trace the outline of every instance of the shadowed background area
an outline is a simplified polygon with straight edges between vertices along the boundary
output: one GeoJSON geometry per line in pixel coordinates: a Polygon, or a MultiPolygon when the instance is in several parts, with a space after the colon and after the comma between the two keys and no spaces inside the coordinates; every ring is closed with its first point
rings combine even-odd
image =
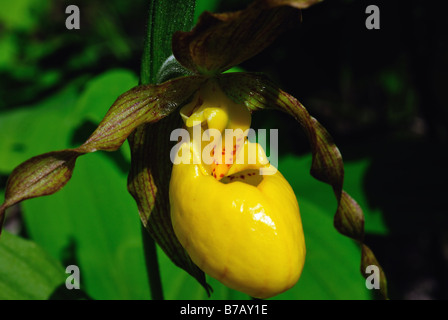
{"type": "MultiPolygon", "coordinates": [[[[240,66],[243,71],[262,72],[302,102],[312,115],[326,127],[340,149],[346,165],[345,189],[361,204],[366,216],[366,242],[373,250],[388,276],[390,299],[448,299],[448,211],[446,207],[447,180],[448,109],[444,97],[448,64],[447,22],[441,4],[407,1],[327,0],[302,12],[302,23],[282,36],[268,49],[240,66]],[[367,30],[365,8],[374,3],[380,8],[380,30],[367,30]]],[[[146,23],[147,1],[95,0],[71,1],[14,0],[0,2],[0,198],[2,202],[7,178],[15,166],[37,154],[79,145],[89,136],[118,95],[137,85],[146,23]],[[67,30],[65,8],[69,5],[78,5],[81,13],[80,30],[67,30]]],[[[149,297],[136,206],[126,190],[126,176],[129,169],[129,150],[126,144],[119,152],[95,154],[80,160],[70,185],[54,197],[32,200],[8,210],[7,230],[37,243],[60,269],[71,263],[80,264],[86,296],[96,299],[133,299],[149,297]]],[[[358,247],[332,230],[332,217],[336,207],[330,189],[309,177],[310,149],[303,133],[292,117],[272,111],[253,114],[253,128],[279,128],[279,169],[293,186],[301,207],[308,250],[303,278],[292,292],[278,297],[288,299],[362,299],[377,298],[374,292],[366,290],[360,272],[358,247]]],[[[172,266],[163,253],[159,253],[166,298],[201,299],[207,297],[199,285],[172,266]]],[[[198,1],[197,15],[204,10],[223,11],[243,8],[242,1],[198,1]]],[[[227,289],[210,279],[215,292],[212,298],[244,298],[241,294],[227,289]]],[[[50,298],[69,298],[59,282],[49,285],[50,298]]],[[[0,284],[8,276],[6,256],[0,256],[0,284]]]]}

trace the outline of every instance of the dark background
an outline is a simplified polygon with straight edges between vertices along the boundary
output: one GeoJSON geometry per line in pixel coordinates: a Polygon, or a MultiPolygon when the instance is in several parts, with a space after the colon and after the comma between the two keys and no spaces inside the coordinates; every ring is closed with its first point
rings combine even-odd
{"type": "MultiPolygon", "coordinates": [[[[302,102],[307,108],[331,133],[341,151],[345,161],[366,157],[373,159],[365,175],[363,187],[370,206],[381,210],[389,231],[388,235],[367,235],[366,241],[372,248],[388,276],[390,297],[394,299],[448,299],[448,212],[446,205],[448,114],[447,104],[444,95],[448,70],[448,26],[441,6],[419,1],[327,1],[303,12],[303,23],[267,50],[244,65],[247,69],[256,70],[262,69],[302,102]],[[380,9],[380,30],[366,30],[365,25],[365,7],[375,3],[380,9]]],[[[288,126],[294,141],[303,138],[294,123],[285,116],[278,125],[288,126]]],[[[303,151],[296,147],[305,143],[286,143],[281,150],[298,153],[303,151]]]]}

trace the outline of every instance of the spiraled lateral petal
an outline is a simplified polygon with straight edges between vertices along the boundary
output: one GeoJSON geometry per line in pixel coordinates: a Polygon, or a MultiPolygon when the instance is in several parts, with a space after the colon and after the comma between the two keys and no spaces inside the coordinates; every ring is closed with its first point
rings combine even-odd
{"type": "Polygon", "coordinates": [[[52,194],[60,190],[71,178],[77,157],[97,150],[112,151],[117,150],[131,133],[141,124],[156,122],[167,115],[180,105],[189,99],[203,81],[202,77],[187,77],[171,80],[159,85],[153,85],[138,86],[128,91],[117,98],[98,127],[84,144],[77,148],[46,153],[29,159],[14,169],[9,177],[6,187],[4,203],[0,207],[0,233],[6,209],[11,206],[21,201],[28,199],[52,194]]]}
{"type": "MultiPolygon", "coordinates": [[[[387,286],[385,274],[373,253],[364,243],[364,215],[361,208],[351,196],[343,190],[344,168],[341,154],[328,132],[316,119],[311,116],[303,105],[295,98],[282,90],[262,75],[246,73],[230,73],[219,76],[218,82],[225,93],[236,102],[245,104],[248,109],[252,111],[270,108],[286,112],[297,120],[306,134],[310,144],[312,153],[312,164],[310,172],[313,177],[332,186],[338,205],[334,218],[334,226],[340,233],[357,241],[361,244],[361,269],[366,270],[367,265],[375,265],[379,267],[381,274],[382,293],[387,299],[387,286]]],[[[363,270],[362,275],[367,276],[363,270]]]]}

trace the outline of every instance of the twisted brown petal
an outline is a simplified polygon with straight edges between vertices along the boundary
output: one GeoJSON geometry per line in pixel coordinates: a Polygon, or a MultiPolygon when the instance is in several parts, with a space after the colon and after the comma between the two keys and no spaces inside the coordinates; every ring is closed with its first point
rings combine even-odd
{"type": "Polygon", "coordinates": [[[174,56],[186,68],[196,73],[209,74],[217,74],[230,68],[254,56],[266,48],[280,35],[300,20],[300,13],[298,9],[306,8],[320,1],[316,0],[295,0],[260,0],[255,1],[244,10],[233,12],[216,14],[208,12],[202,14],[196,26],[189,32],[176,32],[173,36],[172,48],[174,56]]]}
{"type": "Polygon", "coordinates": [[[308,112],[298,100],[280,89],[264,77],[255,74],[241,73],[231,73],[220,76],[218,81],[226,94],[237,103],[244,103],[248,109],[253,111],[268,108],[278,109],[291,115],[298,121],[305,132],[310,143],[313,158],[311,169],[311,173],[315,178],[332,186],[333,190],[338,202],[338,206],[334,219],[334,226],[341,233],[361,243],[361,266],[362,274],[366,276],[365,272],[367,265],[376,265],[380,270],[380,288],[383,295],[387,299],[387,284],[385,274],[373,253],[364,243],[364,216],[361,208],[351,196],[343,190],[344,169],[341,154],[326,129],[314,118],[310,116],[308,112]]]}
{"type": "Polygon", "coordinates": [[[166,116],[178,106],[186,101],[198,88],[203,79],[199,77],[188,77],[175,79],[156,86],[148,85],[136,87],[123,94],[115,101],[98,127],[84,144],[77,148],[47,153],[31,158],[14,169],[9,178],[7,183],[4,202],[0,207],[0,231],[6,209],[11,206],[21,201],[28,199],[52,194],[60,190],[71,178],[77,158],[81,155],[99,150],[110,151],[117,150],[131,133],[141,124],[155,122],[166,116]]]}

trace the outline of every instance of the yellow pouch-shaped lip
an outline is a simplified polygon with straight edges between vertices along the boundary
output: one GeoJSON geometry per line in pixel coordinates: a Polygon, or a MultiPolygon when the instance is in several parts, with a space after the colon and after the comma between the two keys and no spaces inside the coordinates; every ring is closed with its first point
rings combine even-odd
{"type": "MultiPolygon", "coordinates": [[[[227,176],[219,181],[202,169],[200,164],[181,164],[173,166],[170,188],[171,217],[176,235],[195,263],[205,272],[231,288],[241,291],[258,298],[268,298],[287,290],[297,282],[303,268],[305,256],[305,244],[298,204],[292,188],[278,170],[274,175],[259,175],[258,169],[250,168],[227,176]]],[[[181,146],[182,152],[191,152],[192,157],[197,156],[193,143],[185,143],[181,146]]]]}
{"type": "Polygon", "coordinates": [[[298,280],[303,268],[305,256],[305,244],[298,204],[293,190],[285,179],[268,161],[263,149],[259,144],[248,142],[245,131],[250,127],[251,118],[250,113],[245,107],[228,99],[215,82],[209,81],[197,94],[191,103],[182,108],[181,115],[190,134],[190,140],[181,142],[177,155],[188,155],[189,162],[174,161],[170,185],[170,202],[173,227],[177,237],[192,259],[202,270],[231,288],[241,291],[258,298],[267,298],[278,294],[292,287],[298,280]],[[203,138],[208,129],[214,129],[220,135],[204,143],[203,138]],[[229,128],[235,135],[231,137],[222,134],[229,128]],[[211,152],[212,158],[210,162],[204,160],[211,152]],[[270,174],[261,176],[260,172],[270,174]]]}

